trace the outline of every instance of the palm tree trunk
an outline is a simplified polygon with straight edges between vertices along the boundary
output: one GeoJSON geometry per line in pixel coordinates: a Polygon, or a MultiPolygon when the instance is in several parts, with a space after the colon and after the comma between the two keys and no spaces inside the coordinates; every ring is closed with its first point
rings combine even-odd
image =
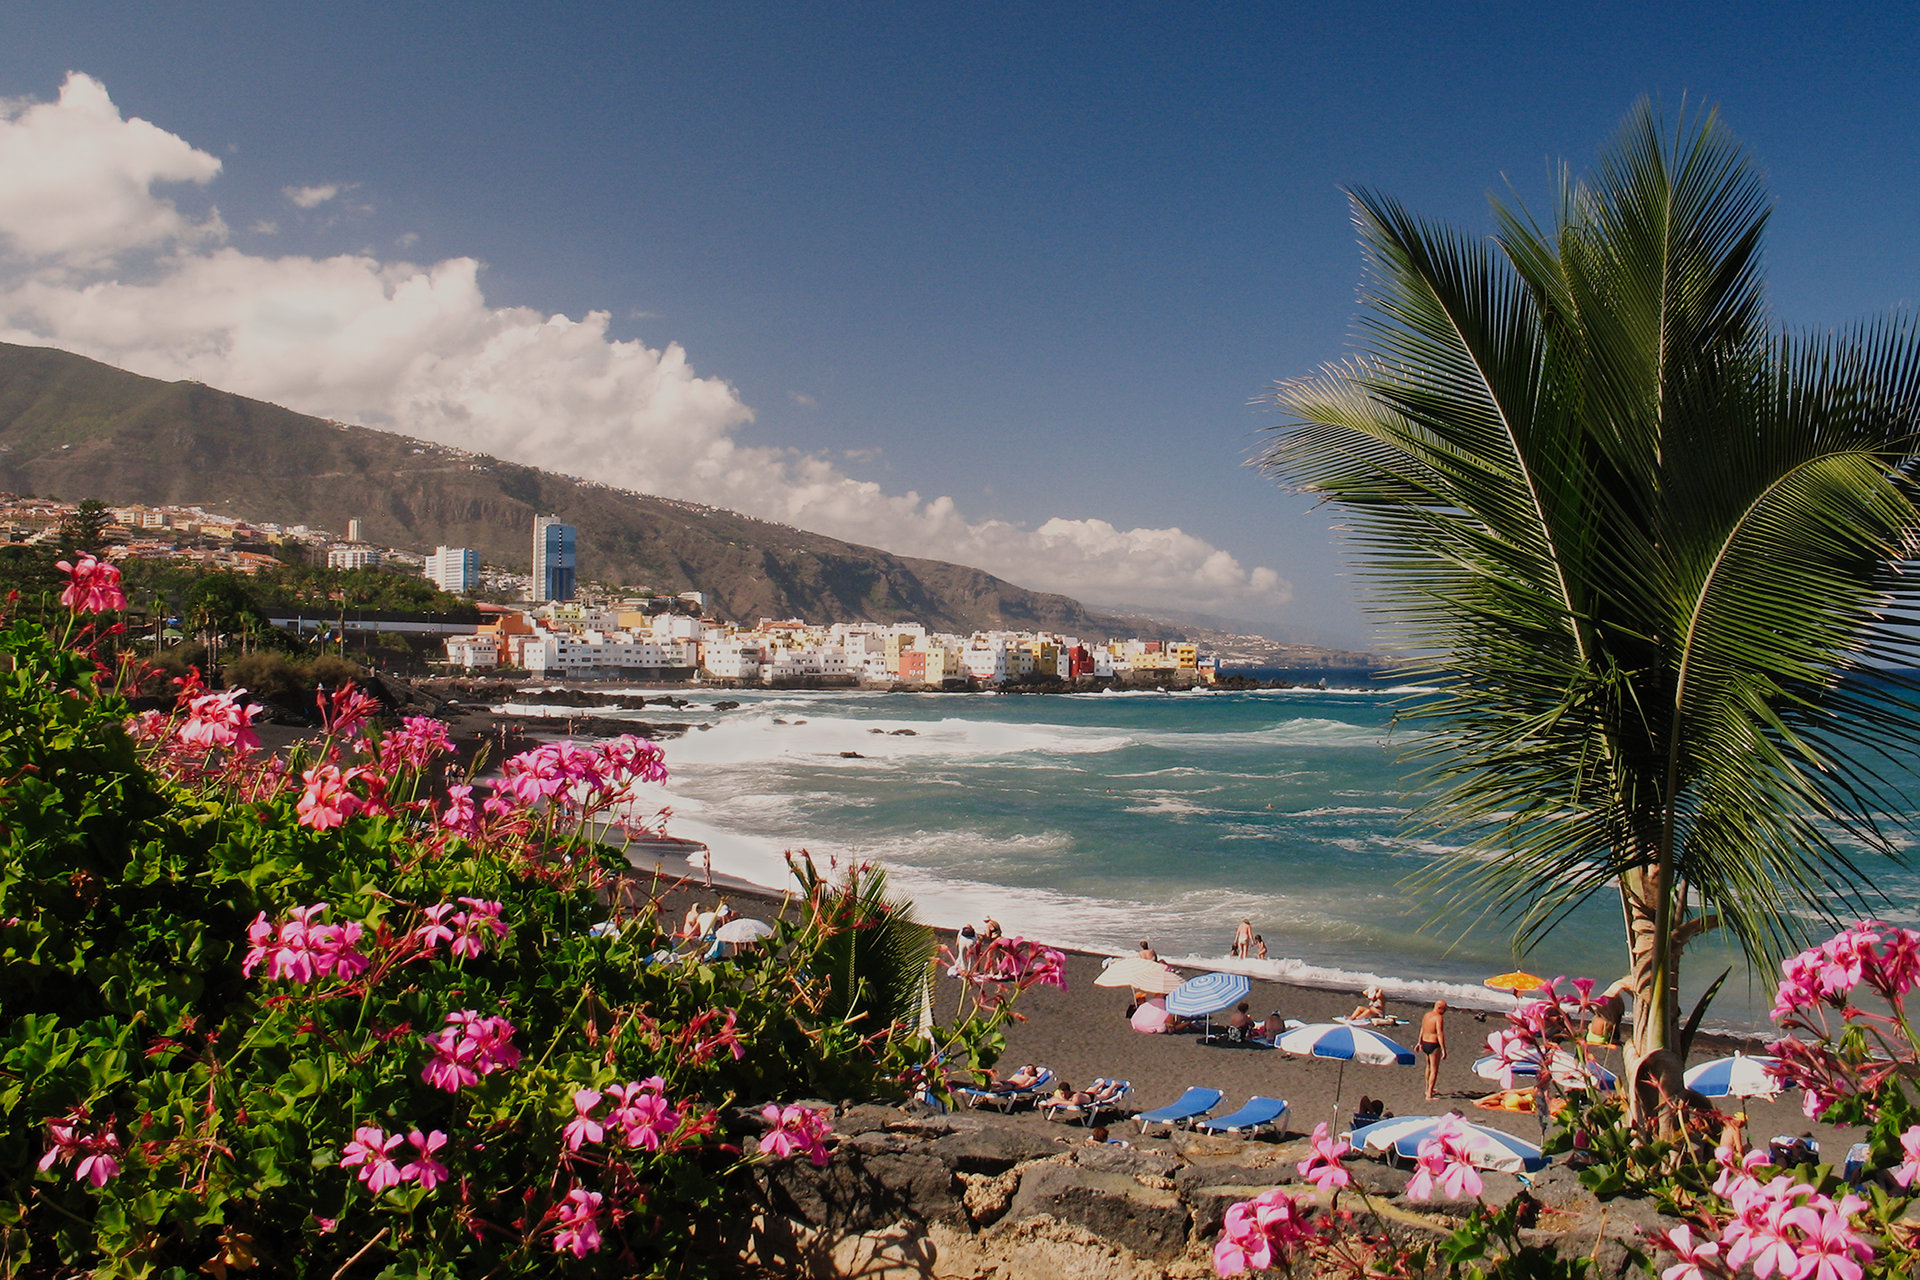
{"type": "Polygon", "coordinates": [[[1623,874],[1620,884],[1628,940],[1631,988],[1636,1002],[1633,1035],[1627,1046],[1624,1062],[1630,1110],[1635,1120],[1640,1119],[1638,1098],[1631,1086],[1641,1062],[1650,1054],[1674,1047],[1677,1018],[1677,956],[1668,942],[1674,932],[1666,869],[1657,864],[1623,874]]]}

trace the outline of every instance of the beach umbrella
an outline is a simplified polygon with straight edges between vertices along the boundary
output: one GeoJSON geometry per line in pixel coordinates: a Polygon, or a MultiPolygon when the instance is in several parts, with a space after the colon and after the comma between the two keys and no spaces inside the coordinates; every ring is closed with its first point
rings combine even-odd
{"type": "Polygon", "coordinates": [[[1100,987],[1125,988],[1165,995],[1177,989],[1184,981],[1181,976],[1164,964],[1135,956],[1118,959],[1104,969],[1094,980],[1094,985],[1100,987]]]}
{"type": "MultiPolygon", "coordinates": [[[[1556,1047],[1548,1059],[1549,1076],[1553,1081],[1565,1087],[1612,1089],[1617,1085],[1617,1076],[1600,1064],[1590,1061],[1582,1062],[1574,1053],[1556,1047]]],[[[1503,1060],[1494,1054],[1476,1060],[1471,1067],[1475,1074],[1490,1081],[1501,1080],[1503,1073],[1503,1060]]],[[[1537,1077],[1540,1064],[1536,1061],[1513,1064],[1513,1073],[1516,1078],[1533,1079],[1537,1077]]]]}
{"type": "Polygon", "coordinates": [[[748,918],[733,919],[719,926],[712,935],[716,941],[731,944],[742,944],[754,942],[772,936],[774,931],[772,926],[764,921],[748,918]]]}
{"type": "Polygon", "coordinates": [[[1343,1088],[1344,1068],[1348,1060],[1373,1065],[1411,1065],[1416,1061],[1413,1053],[1393,1040],[1369,1028],[1351,1026],[1341,1023],[1306,1024],[1286,1032],[1275,1041],[1275,1047],[1295,1055],[1334,1059],[1341,1063],[1337,1074],[1334,1110],[1337,1116],[1343,1088]]]}
{"type": "Polygon", "coordinates": [[[1231,1007],[1247,997],[1251,991],[1251,980],[1244,975],[1220,972],[1207,972],[1185,981],[1168,994],[1165,1006],[1174,1015],[1186,1017],[1207,1015],[1231,1007]]]}
{"type": "Polygon", "coordinates": [[[1348,1139],[1357,1150],[1385,1152],[1390,1149],[1408,1161],[1417,1158],[1420,1142],[1433,1136],[1442,1123],[1451,1120],[1462,1136],[1459,1141],[1473,1165],[1479,1168],[1511,1173],[1528,1172],[1543,1168],[1548,1162],[1539,1146],[1502,1131],[1467,1121],[1457,1116],[1412,1116],[1383,1120],[1353,1131],[1348,1139]]]}
{"type": "Polygon", "coordinates": [[[1707,1097],[1714,1098],[1733,1097],[1746,1098],[1758,1096],[1773,1099],[1782,1090],[1782,1082],[1769,1070],[1777,1064],[1777,1059],[1765,1056],[1750,1057],[1737,1053],[1732,1056],[1704,1062],[1686,1071],[1682,1077],[1686,1086],[1707,1097]]]}
{"type": "Polygon", "coordinates": [[[1159,1034],[1164,1032],[1171,1016],[1160,997],[1140,1002],[1130,1020],[1132,1026],[1135,1031],[1145,1034],[1159,1034]]]}
{"type": "Polygon", "coordinates": [[[1546,979],[1519,970],[1486,978],[1482,984],[1493,990],[1504,991],[1516,996],[1525,993],[1540,990],[1546,986],[1546,979]]]}

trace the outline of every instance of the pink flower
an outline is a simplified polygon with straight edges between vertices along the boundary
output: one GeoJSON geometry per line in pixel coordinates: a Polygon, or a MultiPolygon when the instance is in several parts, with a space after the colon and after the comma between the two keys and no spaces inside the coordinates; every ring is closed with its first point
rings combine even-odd
{"type": "Polygon", "coordinates": [[[1002,937],[987,945],[974,962],[978,980],[1007,983],[1022,991],[1042,985],[1066,989],[1065,958],[1062,952],[1021,937],[1002,937]]]}
{"type": "Polygon", "coordinates": [[[95,559],[91,554],[82,554],[75,565],[63,560],[55,563],[57,568],[68,574],[69,581],[60,598],[62,605],[79,612],[103,613],[121,610],[126,607],[126,598],[120,585],[121,573],[117,567],[108,562],[95,559]]]}
{"type": "Polygon", "coordinates": [[[1675,1254],[1679,1262],[1661,1273],[1663,1280],[1708,1280],[1721,1274],[1719,1243],[1709,1240],[1694,1243],[1691,1228],[1684,1224],[1654,1237],[1654,1244],[1675,1254]]]}
{"type": "Polygon", "coordinates": [[[1418,1170],[1408,1186],[1407,1196],[1414,1200],[1430,1200],[1437,1188],[1446,1199],[1453,1200],[1479,1196],[1483,1192],[1484,1184],[1464,1144],[1466,1133],[1452,1117],[1446,1117],[1434,1130],[1432,1136],[1422,1140],[1417,1147],[1418,1170]]]}
{"type": "Polygon", "coordinates": [[[446,829],[459,835],[472,835],[477,831],[478,821],[476,808],[471,798],[473,790],[472,786],[461,784],[448,787],[450,803],[440,816],[440,824],[446,829]]]}
{"type": "Polygon", "coordinates": [[[434,1158],[434,1153],[446,1145],[448,1139],[445,1133],[437,1130],[424,1136],[417,1128],[407,1135],[407,1142],[415,1149],[416,1157],[399,1171],[404,1179],[418,1182],[424,1190],[431,1191],[450,1176],[446,1167],[434,1158]]]}
{"type": "Polygon", "coordinates": [[[327,733],[332,736],[347,738],[355,736],[368,719],[380,710],[381,704],[349,682],[340,687],[330,696],[322,690],[316,692],[316,699],[327,733]]]}
{"type": "Polygon", "coordinates": [[[688,1026],[688,1034],[699,1037],[690,1050],[690,1055],[696,1062],[705,1062],[721,1049],[729,1050],[736,1061],[744,1058],[745,1050],[736,1030],[737,1012],[730,1009],[726,1011],[724,1025],[716,1032],[702,1036],[703,1030],[712,1019],[719,1017],[719,1010],[709,1010],[697,1016],[688,1026]]]}
{"type": "Polygon", "coordinates": [[[442,903],[424,910],[423,914],[430,923],[415,929],[413,936],[424,950],[430,951],[442,941],[451,942],[455,937],[455,930],[443,923],[446,916],[453,912],[453,903],[442,903]]]}
{"type": "Polygon", "coordinates": [[[448,1015],[448,1026],[436,1034],[421,1038],[435,1053],[422,1072],[422,1079],[451,1093],[476,1082],[480,1077],[517,1066],[521,1058],[521,1052],[510,1043],[515,1028],[503,1017],[482,1017],[472,1010],[464,1010],[448,1015]]]}
{"type": "Polygon", "coordinates": [[[1237,1276],[1250,1268],[1263,1269],[1287,1262],[1289,1254],[1314,1236],[1309,1217],[1313,1210],[1311,1201],[1294,1199],[1282,1189],[1274,1188],[1249,1201],[1237,1203],[1228,1209],[1224,1218],[1222,1239],[1216,1243],[1213,1259],[1216,1272],[1222,1276],[1237,1276]]]}
{"type": "Polygon", "coordinates": [[[576,1187],[570,1191],[558,1212],[559,1227],[554,1243],[555,1252],[571,1252],[578,1259],[599,1248],[601,1243],[598,1221],[602,1199],[601,1194],[576,1187]]]}
{"type": "Polygon", "coordinates": [[[680,1114],[663,1096],[664,1080],[656,1075],[645,1081],[612,1086],[608,1091],[618,1105],[608,1116],[609,1123],[620,1129],[628,1147],[657,1151],[679,1126],[680,1114]]]}
{"type": "Polygon", "coordinates": [[[832,1130],[822,1111],[797,1105],[780,1106],[768,1105],[761,1113],[769,1128],[757,1141],[759,1153],[777,1159],[799,1152],[805,1152],[816,1167],[822,1167],[829,1161],[824,1139],[832,1130]]]}
{"type": "Polygon", "coordinates": [[[1900,1140],[1904,1155],[1903,1162],[1894,1168],[1891,1175],[1901,1188],[1910,1188],[1920,1175],[1920,1124],[1911,1127],[1901,1135],[1900,1140]]]}
{"type": "Polygon", "coordinates": [[[355,948],[365,931],[356,921],[332,926],[318,920],[329,909],[325,902],[291,910],[290,919],[279,925],[277,934],[261,912],[249,926],[250,947],[241,968],[247,977],[263,962],[268,965],[269,976],[307,983],[326,975],[350,980],[366,971],[371,962],[355,948]]]}
{"type": "Polygon", "coordinates": [[[564,1127],[563,1136],[569,1150],[577,1152],[585,1143],[600,1143],[604,1137],[604,1126],[592,1117],[591,1112],[601,1101],[603,1096],[598,1090],[582,1089],[571,1093],[576,1116],[564,1127]]]}
{"type": "Polygon", "coordinates": [[[608,781],[617,784],[633,781],[653,783],[664,781],[667,775],[664,765],[664,754],[658,745],[629,734],[600,744],[599,751],[601,772],[608,781]]]}
{"type": "Polygon", "coordinates": [[[341,1168],[360,1166],[359,1179],[367,1184],[370,1191],[377,1195],[405,1180],[403,1172],[389,1154],[407,1140],[398,1133],[388,1136],[383,1130],[373,1127],[362,1127],[355,1130],[355,1139],[342,1147],[341,1168]]]}
{"type": "Polygon", "coordinates": [[[96,1188],[102,1187],[122,1170],[119,1158],[121,1151],[120,1139],[111,1127],[84,1135],[78,1126],[87,1116],[83,1108],[64,1119],[48,1121],[50,1145],[38,1163],[40,1170],[50,1169],[57,1163],[77,1160],[75,1181],[87,1182],[96,1188]]]}
{"type": "Polygon", "coordinates": [[[432,760],[453,750],[446,725],[428,717],[415,716],[405,718],[401,729],[387,734],[381,738],[378,753],[379,766],[382,772],[391,773],[401,769],[419,770],[425,768],[432,760]]]}
{"type": "Polygon", "coordinates": [[[332,765],[321,765],[303,772],[304,792],[296,807],[300,824],[318,830],[338,828],[362,806],[362,800],[348,789],[351,776],[332,765]]]}
{"type": "Polygon", "coordinates": [[[1335,1140],[1330,1136],[1328,1124],[1321,1122],[1313,1131],[1310,1144],[1312,1154],[1297,1166],[1299,1174],[1315,1184],[1323,1194],[1351,1185],[1351,1175],[1342,1163],[1342,1158],[1350,1152],[1350,1145],[1345,1139],[1335,1140]]]}
{"type": "Polygon", "coordinates": [[[1787,1217],[1803,1230],[1792,1275],[1795,1280],[1861,1280],[1864,1262],[1870,1262],[1874,1256],[1873,1250],[1852,1227],[1843,1205],[1823,1210],[1801,1208],[1789,1211],[1787,1217]]]}
{"type": "Polygon", "coordinates": [[[188,719],[179,731],[180,741],[187,746],[205,749],[224,747],[240,753],[248,753],[259,748],[260,742],[252,727],[253,705],[241,702],[246,690],[237,689],[218,693],[209,693],[194,697],[188,703],[188,719]]]}
{"type": "Polygon", "coordinates": [[[269,957],[269,944],[274,940],[275,928],[262,910],[249,925],[248,932],[250,946],[242,966],[243,976],[251,977],[254,969],[269,957]]]}
{"type": "Polygon", "coordinates": [[[510,930],[501,918],[504,904],[463,896],[459,901],[469,907],[469,911],[458,914],[453,918],[460,932],[449,948],[455,956],[478,957],[481,953],[487,936],[504,939],[510,930]]]}

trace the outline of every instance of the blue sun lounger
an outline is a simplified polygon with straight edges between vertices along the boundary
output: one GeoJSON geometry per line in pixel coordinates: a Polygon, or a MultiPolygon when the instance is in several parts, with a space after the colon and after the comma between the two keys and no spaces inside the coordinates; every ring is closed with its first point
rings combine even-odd
{"type": "Polygon", "coordinates": [[[1289,1108],[1287,1101],[1257,1095],[1252,1097],[1237,1111],[1227,1116],[1197,1121],[1195,1127],[1211,1133],[1255,1132],[1264,1127],[1273,1127],[1276,1132],[1283,1132],[1289,1108]]]}
{"type": "Polygon", "coordinates": [[[1131,1083],[1126,1081],[1098,1079],[1089,1090],[1093,1100],[1084,1106],[1048,1101],[1040,1104],[1048,1120],[1079,1120],[1091,1127],[1097,1123],[1101,1111],[1118,1111],[1120,1104],[1131,1091],[1131,1083]]]}
{"type": "Polygon", "coordinates": [[[1138,1114],[1135,1118],[1140,1124],[1143,1132],[1149,1124],[1164,1124],[1170,1126],[1189,1123],[1210,1113],[1219,1103],[1223,1095],[1221,1090],[1190,1086],[1179,1100],[1168,1106],[1138,1114]]]}

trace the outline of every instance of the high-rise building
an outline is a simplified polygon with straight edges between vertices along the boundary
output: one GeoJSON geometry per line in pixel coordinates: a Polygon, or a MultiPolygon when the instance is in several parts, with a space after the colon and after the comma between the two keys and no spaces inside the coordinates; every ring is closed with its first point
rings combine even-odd
{"type": "Polygon", "coordinates": [[[576,529],[555,517],[535,515],[533,529],[532,589],[534,603],[571,600],[576,593],[576,529]]]}
{"type": "Polygon", "coordinates": [[[480,557],[477,550],[466,548],[452,548],[442,545],[426,560],[425,576],[442,591],[453,594],[463,594],[473,591],[479,584],[480,557]]]}
{"type": "Polygon", "coordinates": [[[348,523],[347,542],[363,542],[361,521],[357,518],[350,518],[348,523]]]}

